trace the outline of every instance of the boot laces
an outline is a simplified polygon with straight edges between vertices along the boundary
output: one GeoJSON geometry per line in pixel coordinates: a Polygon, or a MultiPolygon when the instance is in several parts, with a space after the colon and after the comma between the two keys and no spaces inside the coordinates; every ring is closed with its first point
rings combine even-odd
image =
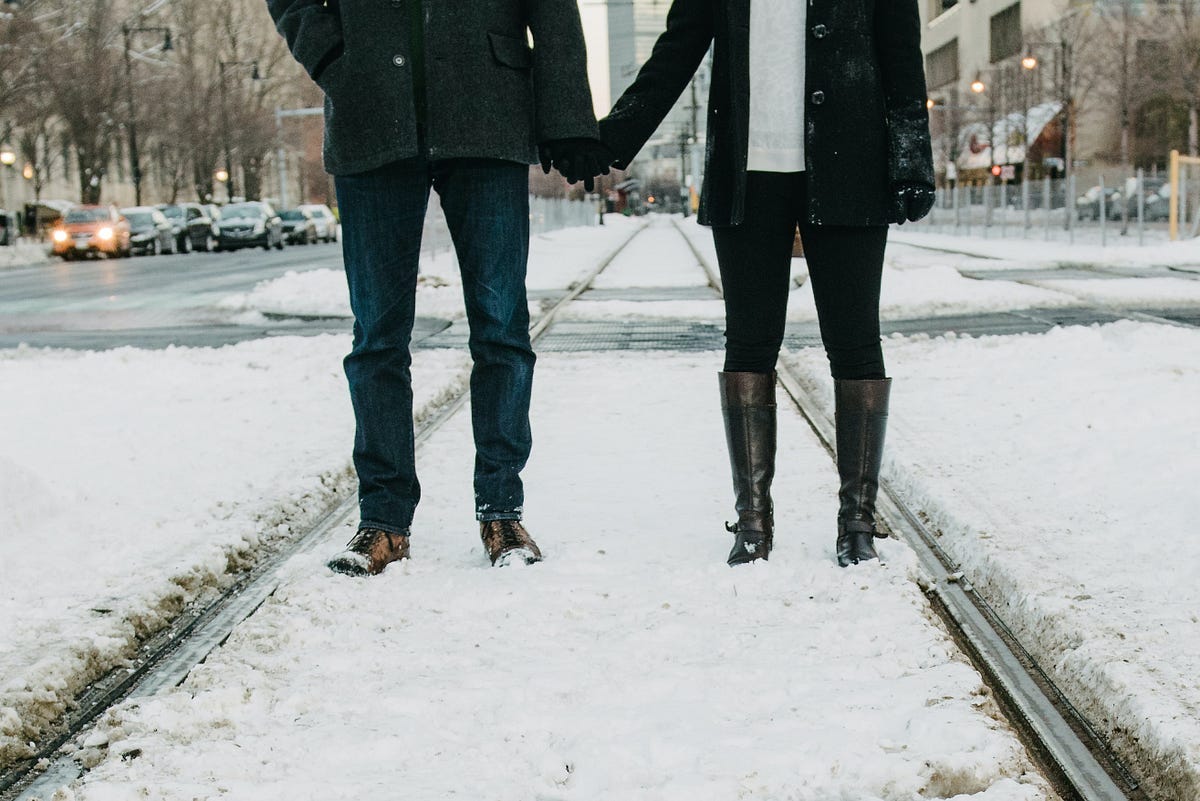
{"type": "Polygon", "coordinates": [[[526,542],[519,521],[513,520],[499,520],[494,523],[500,538],[501,551],[507,551],[512,549],[526,547],[526,542]]]}

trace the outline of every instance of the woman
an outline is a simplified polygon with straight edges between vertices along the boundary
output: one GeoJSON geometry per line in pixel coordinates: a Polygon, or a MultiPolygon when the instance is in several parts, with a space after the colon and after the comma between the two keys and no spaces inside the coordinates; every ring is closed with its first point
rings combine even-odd
{"type": "Polygon", "coordinates": [[[662,35],[636,79],[601,123],[601,137],[619,167],[629,163],[668,113],[713,43],[714,53],[708,112],[706,166],[699,221],[712,227],[725,294],[727,341],[720,389],[738,513],[730,565],[768,558],[773,542],[771,487],[776,449],[774,370],[784,333],[793,233],[799,225],[835,389],[838,465],[841,480],[836,549],[841,567],[876,558],[874,511],[891,384],[885,376],[877,315],[887,224],[922,218],[933,204],[933,178],[917,0],[674,0],[662,35]]]}

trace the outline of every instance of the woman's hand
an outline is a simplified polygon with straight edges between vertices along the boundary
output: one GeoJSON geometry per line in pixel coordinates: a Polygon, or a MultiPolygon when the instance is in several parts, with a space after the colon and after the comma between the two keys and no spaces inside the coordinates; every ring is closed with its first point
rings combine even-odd
{"type": "Polygon", "coordinates": [[[572,138],[544,142],[539,147],[539,154],[543,170],[548,174],[551,167],[556,168],[572,184],[582,181],[587,192],[594,191],[594,176],[608,174],[616,158],[612,151],[598,139],[582,138],[572,138]]]}
{"type": "Polygon", "coordinates": [[[892,185],[892,209],[895,222],[902,224],[906,221],[917,221],[926,216],[933,207],[935,200],[935,192],[933,188],[923,184],[907,183],[897,183],[892,185]]]}

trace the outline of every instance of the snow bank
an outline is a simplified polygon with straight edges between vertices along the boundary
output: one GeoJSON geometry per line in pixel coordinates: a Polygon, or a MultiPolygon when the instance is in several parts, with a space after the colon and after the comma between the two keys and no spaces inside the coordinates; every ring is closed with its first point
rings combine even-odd
{"type": "MultiPolygon", "coordinates": [[[[945,547],[1059,684],[1148,782],[1151,796],[1178,801],[1200,798],[1200,585],[1196,580],[1200,539],[1190,534],[1200,513],[1200,496],[1192,485],[1200,470],[1200,432],[1195,401],[1200,395],[1200,331],[1126,322],[1100,327],[1057,329],[1043,336],[890,340],[884,348],[894,380],[889,477],[902,493],[928,514],[945,547]]],[[[829,388],[824,354],[806,350],[792,360],[811,379],[829,388]]]]}
{"type": "MultiPolygon", "coordinates": [[[[527,286],[532,291],[566,289],[583,278],[641,226],[619,216],[604,226],[563,229],[531,238],[527,286]]],[[[304,272],[290,271],[280,278],[262,282],[250,292],[232,295],[221,300],[216,308],[237,314],[255,313],[304,317],[353,317],[344,270],[317,269],[304,272]]],[[[441,250],[434,254],[423,252],[418,284],[417,315],[455,320],[465,318],[461,276],[453,250],[441,250]]],[[[537,304],[531,304],[531,314],[538,314],[537,304]]]]}
{"type": "MultiPolygon", "coordinates": [[[[0,351],[0,384],[22,390],[5,394],[5,419],[21,423],[0,428],[0,646],[0,765],[28,754],[26,743],[63,712],[82,686],[128,659],[141,639],[156,631],[192,602],[206,598],[228,582],[230,572],[253,561],[256,554],[304,530],[353,485],[349,461],[354,425],[340,363],[350,344],[347,337],[323,336],[308,338],[276,337],[219,349],[116,350],[98,353],[21,349],[0,351]]],[[[419,352],[414,369],[418,408],[427,407],[464,378],[465,355],[448,352],[419,352]]]]}
{"type": "Polygon", "coordinates": [[[889,233],[889,241],[944,248],[972,254],[982,257],[1021,261],[1025,266],[1090,265],[1140,266],[1187,266],[1200,267],[1200,238],[1138,246],[1136,236],[1120,237],[1116,230],[1110,229],[1107,246],[1100,246],[1098,228],[1077,232],[1078,243],[1044,241],[1036,230],[1030,239],[1021,239],[1011,228],[1009,236],[1000,239],[998,230],[992,232],[992,238],[936,233],[921,230],[920,226],[894,226],[889,233]]]}
{"type": "Polygon", "coordinates": [[[28,267],[41,265],[49,262],[53,259],[50,246],[46,243],[28,242],[18,242],[17,244],[8,246],[0,246],[0,269],[28,267]]]}

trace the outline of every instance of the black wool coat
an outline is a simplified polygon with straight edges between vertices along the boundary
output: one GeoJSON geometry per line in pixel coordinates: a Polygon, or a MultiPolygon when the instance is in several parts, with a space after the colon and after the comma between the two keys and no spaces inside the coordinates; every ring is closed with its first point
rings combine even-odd
{"type": "Polygon", "coordinates": [[[485,157],[531,164],[537,162],[537,142],[598,135],[587,78],[585,46],[576,0],[267,0],[268,10],[296,59],[325,93],[324,167],[335,175],[358,173],[418,154],[418,137],[413,85],[410,20],[414,17],[409,3],[421,3],[427,105],[425,139],[429,158],[485,157]],[[533,34],[534,47],[527,45],[527,30],[533,34]]]}
{"type": "MultiPolygon", "coordinates": [[[[808,0],[806,40],[805,88],[795,101],[805,103],[805,157],[809,191],[807,214],[810,223],[851,226],[878,225],[896,222],[890,201],[891,185],[904,182],[934,186],[917,0],[808,0]]],[[[624,164],[631,162],[686,87],[711,45],[714,49],[707,122],[706,164],[699,219],[703,225],[738,225],[744,218],[750,93],[749,46],[750,0],[673,0],[665,29],[635,80],[600,123],[601,137],[624,164]]]]}

